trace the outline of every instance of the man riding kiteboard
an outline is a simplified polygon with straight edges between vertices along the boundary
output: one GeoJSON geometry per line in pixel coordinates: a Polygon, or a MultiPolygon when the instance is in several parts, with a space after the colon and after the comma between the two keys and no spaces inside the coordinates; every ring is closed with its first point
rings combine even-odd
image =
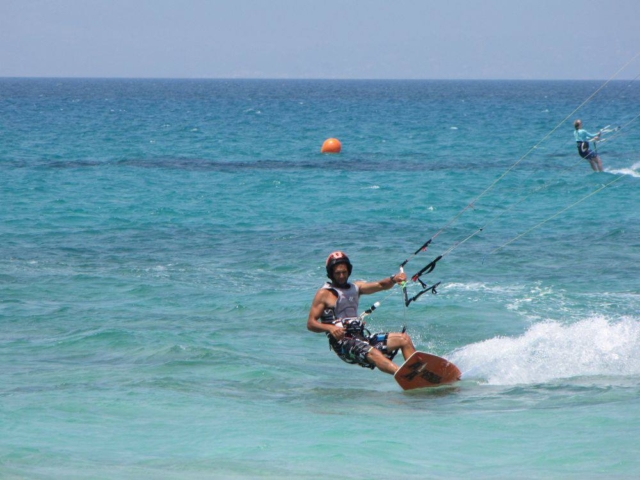
{"type": "Polygon", "coordinates": [[[371,334],[364,327],[364,323],[357,313],[360,295],[366,295],[389,289],[407,279],[403,271],[375,282],[356,281],[352,283],[348,281],[353,268],[348,256],[339,250],[330,254],[326,261],[327,276],[331,281],[322,286],[316,293],[311,306],[307,323],[308,330],[317,333],[325,333],[329,340],[330,348],[344,361],[373,369],[377,367],[385,373],[394,374],[399,368],[392,360],[399,348],[406,361],[416,350],[409,335],[403,332],[383,332],[371,334]]]}

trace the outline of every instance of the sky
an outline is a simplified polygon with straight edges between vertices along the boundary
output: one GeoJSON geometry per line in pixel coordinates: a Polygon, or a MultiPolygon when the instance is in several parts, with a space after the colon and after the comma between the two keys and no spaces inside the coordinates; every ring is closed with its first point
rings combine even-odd
{"type": "Polygon", "coordinates": [[[564,79],[607,80],[635,57],[615,78],[634,79],[640,72],[640,0],[221,0],[0,0],[0,77],[197,78],[350,79],[564,79]]]}

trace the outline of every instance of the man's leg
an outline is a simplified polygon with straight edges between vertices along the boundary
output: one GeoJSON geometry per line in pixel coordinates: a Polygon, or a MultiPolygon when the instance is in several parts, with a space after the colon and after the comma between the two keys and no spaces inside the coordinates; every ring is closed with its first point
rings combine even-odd
{"type": "Polygon", "coordinates": [[[400,348],[404,357],[405,361],[416,351],[411,339],[406,333],[390,333],[388,337],[387,344],[387,349],[392,351],[400,348]]]}
{"type": "Polygon", "coordinates": [[[393,375],[400,368],[385,356],[378,350],[376,348],[372,348],[367,354],[365,358],[369,362],[375,365],[379,369],[384,372],[393,375]]]}

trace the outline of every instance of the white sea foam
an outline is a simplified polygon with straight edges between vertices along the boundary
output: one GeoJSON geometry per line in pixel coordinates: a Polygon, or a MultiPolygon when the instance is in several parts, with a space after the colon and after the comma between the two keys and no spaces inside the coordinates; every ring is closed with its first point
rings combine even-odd
{"type": "Polygon", "coordinates": [[[512,286],[495,285],[491,285],[481,282],[469,282],[467,283],[451,282],[442,285],[441,290],[464,291],[478,292],[478,291],[494,293],[508,293],[521,292],[523,287],[511,285],[512,286]]]}
{"type": "Polygon", "coordinates": [[[565,325],[555,321],[544,321],[533,326],[521,336],[516,338],[497,337],[456,350],[449,358],[463,371],[463,379],[474,379],[494,385],[539,384],[567,378],[602,376],[606,377],[640,375],[640,319],[627,317],[614,321],[599,316],[585,319],[569,325],[565,325]]]}
{"type": "Polygon", "coordinates": [[[606,169],[605,172],[612,173],[622,175],[629,175],[640,179],[640,162],[635,162],[631,167],[619,169],[612,170],[606,169]]]}

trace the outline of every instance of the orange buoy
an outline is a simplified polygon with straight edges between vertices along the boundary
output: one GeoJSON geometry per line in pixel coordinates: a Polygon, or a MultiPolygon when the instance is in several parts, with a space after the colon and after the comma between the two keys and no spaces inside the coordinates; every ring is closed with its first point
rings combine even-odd
{"type": "Polygon", "coordinates": [[[341,144],[339,140],[335,138],[330,138],[326,140],[325,140],[323,144],[321,149],[321,153],[340,153],[341,149],[341,144]]]}

